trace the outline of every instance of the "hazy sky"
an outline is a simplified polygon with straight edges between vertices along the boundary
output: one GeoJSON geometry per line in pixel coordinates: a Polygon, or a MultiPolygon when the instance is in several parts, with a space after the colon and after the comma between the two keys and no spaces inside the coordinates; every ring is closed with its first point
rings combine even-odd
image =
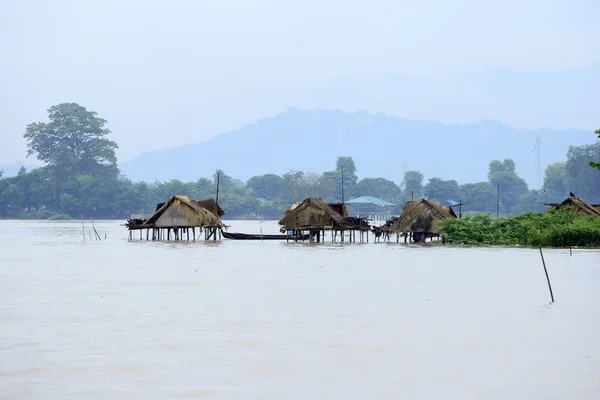
{"type": "Polygon", "coordinates": [[[537,127],[594,129],[600,127],[598,92],[600,88],[600,0],[506,0],[500,1],[464,0],[369,0],[275,0],[119,1],[5,0],[0,3],[0,129],[1,135],[0,164],[25,159],[24,129],[27,123],[46,120],[46,109],[61,102],[77,102],[108,120],[114,139],[119,145],[118,157],[122,162],[146,151],[197,142],[285,110],[289,106],[300,108],[361,109],[409,118],[463,123],[490,117],[518,127],[537,127]]]}

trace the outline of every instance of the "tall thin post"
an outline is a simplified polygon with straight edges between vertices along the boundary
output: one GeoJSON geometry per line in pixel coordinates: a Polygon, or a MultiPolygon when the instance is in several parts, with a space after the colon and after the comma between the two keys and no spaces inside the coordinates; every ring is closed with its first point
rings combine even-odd
{"type": "Polygon", "coordinates": [[[85,241],[85,232],[84,225],[83,216],[81,215],[82,231],[83,238],[85,241]]]}
{"type": "Polygon", "coordinates": [[[297,202],[297,178],[295,174],[294,177],[294,201],[297,202]]]}
{"type": "MultiPolygon", "coordinates": [[[[344,203],[344,170],[345,169],[341,168],[341,188],[342,206],[344,203]]],[[[342,212],[343,214],[343,209],[342,212]]]]}
{"type": "Polygon", "coordinates": [[[99,240],[101,240],[101,238],[96,229],[94,225],[93,219],[91,220],[93,231],[94,229],[95,237],[99,240]]]}
{"type": "Polygon", "coordinates": [[[540,249],[540,253],[542,260],[544,269],[547,280],[548,285],[551,297],[551,300],[553,304],[554,302],[553,292],[552,290],[545,262],[541,246],[540,245],[539,251],[540,249]]]}
{"type": "Polygon", "coordinates": [[[499,216],[499,188],[500,186],[498,181],[497,186],[497,220],[499,216]]]}
{"type": "Polygon", "coordinates": [[[414,190],[411,190],[411,201],[414,201],[414,190]]]}
{"type": "Polygon", "coordinates": [[[459,219],[463,218],[462,217],[462,200],[459,199],[459,219]]]}
{"type": "Polygon", "coordinates": [[[221,173],[217,172],[217,179],[216,196],[215,202],[218,206],[219,189],[220,178],[220,174],[221,173]]]}

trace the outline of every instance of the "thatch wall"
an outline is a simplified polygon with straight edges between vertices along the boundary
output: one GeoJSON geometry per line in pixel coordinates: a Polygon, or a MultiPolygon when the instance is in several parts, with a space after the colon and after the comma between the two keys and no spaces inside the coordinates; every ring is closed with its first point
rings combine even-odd
{"type": "Polygon", "coordinates": [[[224,210],[218,205],[215,199],[205,199],[207,200],[202,200],[196,201],[197,204],[209,211],[216,216],[220,218],[224,216],[225,214],[224,210]]]}
{"type": "Polygon", "coordinates": [[[307,198],[294,208],[286,211],[283,217],[279,222],[279,225],[289,228],[321,228],[334,225],[342,225],[344,222],[344,217],[334,210],[320,198],[307,198]]]}
{"type": "Polygon", "coordinates": [[[349,216],[348,209],[347,205],[344,203],[327,203],[329,207],[338,213],[343,217],[345,218],[349,216]]]}
{"type": "Polygon", "coordinates": [[[149,218],[145,221],[144,226],[151,227],[191,227],[216,226],[220,224],[219,218],[206,209],[202,207],[196,202],[185,196],[173,196],[157,211],[149,218]]]}
{"type": "Polygon", "coordinates": [[[402,213],[394,223],[390,231],[394,233],[435,233],[435,221],[442,220],[448,218],[455,218],[457,217],[451,207],[443,206],[436,201],[424,199],[418,202],[414,201],[409,201],[404,208],[402,213]]]}
{"type": "Polygon", "coordinates": [[[600,211],[595,207],[591,205],[581,198],[575,197],[569,197],[559,204],[554,206],[553,209],[558,209],[567,210],[571,212],[577,213],[590,216],[600,216],[600,211]]]}

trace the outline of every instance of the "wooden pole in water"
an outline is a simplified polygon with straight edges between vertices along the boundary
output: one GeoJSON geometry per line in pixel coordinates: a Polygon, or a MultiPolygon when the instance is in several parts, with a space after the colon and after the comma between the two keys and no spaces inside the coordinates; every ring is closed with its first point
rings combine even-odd
{"type": "Polygon", "coordinates": [[[552,290],[545,262],[542,250],[542,249],[541,245],[539,249],[544,269],[547,280],[548,285],[551,297],[551,300],[553,304],[554,302],[553,292],[552,290]]]}
{"type": "Polygon", "coordinates": [[[93,219],[91,220],[93,231],[94,229],[95,237],[99,240],[101,240],[101,238],[96,229],[94,224],[93,219]]]}

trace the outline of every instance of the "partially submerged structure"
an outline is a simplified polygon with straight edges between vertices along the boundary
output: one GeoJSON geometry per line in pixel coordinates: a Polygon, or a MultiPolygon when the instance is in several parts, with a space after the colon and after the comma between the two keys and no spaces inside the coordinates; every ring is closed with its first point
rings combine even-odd
{"type": "Polygon", "coordinates": [[[152,240],[184,240],[184,235],[186,240],[190,240],[190,229],[192,234],[192,239],[196,241],[196,227],[201,235],[203,229],[207,241],[212,238],[217,239],[217,235],[223,226],[219,217],[199,204],[201,203],[193,200],[191,200],[188,196],[176,195],[170,198],[167,202],[157,205],[157,211],[144,221],[134,220],[129,220],[126,225],[130,231],[129,238],[133,239],[133,230],[140,230],[140,239],[142,239],[143,231],[146,230],[146,239],[148,240],[150,236],[150,231],[152,240]]]}
{"type": "Polygon", "coordinates": [[[282,226],[281,231],[291,233],[290,237],[294,239],[299,237],[308,232],[310,240],[319,242],[324,239],[325,231],[331,231],[332,235],[332,241],[335,241],[338,233],[342,242],[344,242],[346,233],[350,232],[349,239],[351,241],[356,240],[355,234],[356,230],[360,232],[360,240],[363,241],[363,233],[368,232],[369,228],[362,219],[349,217],[346,205],[342,203],[327,203],[320,198],[308,198],[298,204],[295,204],[291,209],[286,211],[279,223],[282,226]]]}
{"type": "Polygon", "coordinates": [[[438,221],[449,218],[458,218],[450,206],[443,206],[437,201],[424,199],[420,201],[408,201],[401,214],[390,229],[390,232],[397,234],[397,240],[399,240],[399,236],[403,234],[405,243],[408,240],[418,242],[423,242],[428,238],[440,237],[440,232],[437,232],[435,224],[438,221]]]}
{"type": "Polygon", "coordinates": [[[547,204],[552,206],[551,209],[556,210],[565,210],[576,213],[588,216],[592,216],[596,217],[600,216],[600,205],[593,205],[588,203],[583,199],[575,196],[571,196],[560,203],[553,203],[547,204]]]}
{"type": "Polygon", "coordinates": [[[224,210],[221,208],[215,199],[204,199],[206,200],[202,200],[196,201],[196,203],[205,209],[209,211],[218,218],[221,219],[225,214],[224,210]]]}

